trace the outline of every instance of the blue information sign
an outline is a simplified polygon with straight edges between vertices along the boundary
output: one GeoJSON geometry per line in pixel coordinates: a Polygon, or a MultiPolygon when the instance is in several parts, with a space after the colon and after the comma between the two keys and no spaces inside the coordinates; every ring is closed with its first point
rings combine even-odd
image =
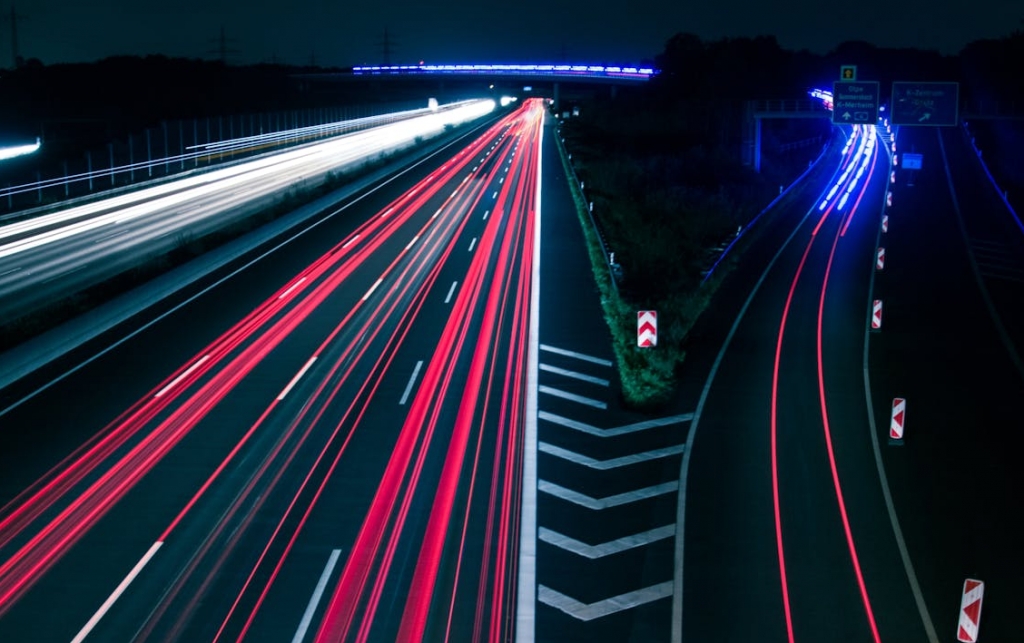
{"type": "Polygon", "coordinates": [[[891,118],[893,125],[908,126],[955,126],[958,122],[959,82],[893,82],[891,118]]]}
{"type": "Polygon", "coordinates": [[[878,81],[838,81],[833,83],[833,123],[850,124],[874,124],[878,120],[879,86],[878,81]]]}
{"type": "Polygon", "coordinates": [[[919,153],[905,153],[902,158],[903,160],[903,168],[906,170],[918,170],[922,169],[923,155],[919,153]]]}

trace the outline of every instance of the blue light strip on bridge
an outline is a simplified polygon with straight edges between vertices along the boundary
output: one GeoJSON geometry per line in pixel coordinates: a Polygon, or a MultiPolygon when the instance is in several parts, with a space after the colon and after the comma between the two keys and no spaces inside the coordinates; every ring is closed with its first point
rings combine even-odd
{"type": "Polygon", "coordinates": [[[549,64],[458,64],[424,65],[361,66],[352,68],[354,74],[450,74],[455,73],[478,74],[521,74],[528,73],[557,76],[579,76],[619,78],[638,80],[647,80],[657,74],[657,70],[647,67],[624,66],[549,64]]]}

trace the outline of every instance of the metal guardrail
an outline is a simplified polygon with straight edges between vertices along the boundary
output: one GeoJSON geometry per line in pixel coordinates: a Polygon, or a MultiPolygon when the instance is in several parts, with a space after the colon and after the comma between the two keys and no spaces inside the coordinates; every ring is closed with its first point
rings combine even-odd
{"type": "MultiPolygon", "coordinates": [[[[199,143],[198,119],[194,119],[188,137],[184,131],[184,121],[178,121],[178,130],[174,137],[178,153],[151,155],[152,147],[169,147],[169,135],[165,128],[162,144],[146,138],[145,154],[139,149],[135,161],[129,139],[128,162],[115,163],[115,155],[124,161],[124,149],[115,150],[114,143],[108,143],[106,154],[86,153],[87,171],[69,171],[65,160],[63,175],[21,184],[0,187],[0,209],[8,211],[0,220],[13,218],[40,210],[48,210],[63,204],[89,200],[102,195],[140,188],[149,183],[186,175],[194,171],[203,171],[265,152],[270,152],[385,124],[427,113],[429,108],[422,108],[312,124],[300,124],[297,111],[292,128],[286,115],[283,129],[279,118],[275,128],[268,119],[265,133],[262,116],[259,125],[260,133],[245,135],[241,117],[239,122],[242,135],[231,139],[211,139],[209,118],[206,124],[206,141],[199,143]],[[93,159],[99,163],[104,156],[110,156],[106,167],[93,168],[93,159]],[[192,138],[194,143],[186,145],[186,138],[192,138]]],[[[317,119],[312,111],[302,119],[317,119]]],[[[255,129],[255,122],[250,118],[250,132],[255,129]]]]}
{"type": "Polygon", "coordinates": [[[703,277],[701,283],[705,283],[713,274],[716,269],[743,236],[769,211],[782,199],[804,180],[825,156],[829,148],[829,143],[826,143],[818,157],[809,164],[808,168],[777,196],[744,227],[735,236],[722,251],[718,258],[707,271],[703,277]]]}
{"type": "Polygon", "coordinates": [[[610,251],[605,238],[593,215],[593,202],[586,201],[584,190],[584,182],[579,179],[571,160],[571,155],[567,150],[559,130],[556,137],[556,141],[561,155],[569,169],[574,185],[573,190],[578,192],[588,207],[586,208],[592,229],[600,244],[605,260],[612,286],[618,294],[618,279],[621,275],[621,269],[618,264],[614,263],[614,253],[610,251]]]}
{"type": "Polygon", "coordinates": [[[962,130],[976,154],[977,159],[1000,199],[1001,199],[1009,211],[1021,232],[1024,233],[1024,224],[1015,209],[1009,201],[1006,190],[1001,189],[998,184],[983,158],[982,153],[969,129],[967,121],[962,121],[962,130]]]}

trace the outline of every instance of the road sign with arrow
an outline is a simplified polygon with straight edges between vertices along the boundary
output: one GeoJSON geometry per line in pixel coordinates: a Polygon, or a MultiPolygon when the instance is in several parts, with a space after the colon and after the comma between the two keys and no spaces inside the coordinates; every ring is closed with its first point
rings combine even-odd
{"type": "Polygon", "coordinates": [[[908,126],[956,126],[958,121],[959,82],[893,82],[891,120],[893,125],[908,126]]]}
{"type": "Polygon", "coordinates": [[[879,86],[878,81],[838,81],[833,84],[833,123],[842,124],[875,124],[878,120],[879,86]]]}

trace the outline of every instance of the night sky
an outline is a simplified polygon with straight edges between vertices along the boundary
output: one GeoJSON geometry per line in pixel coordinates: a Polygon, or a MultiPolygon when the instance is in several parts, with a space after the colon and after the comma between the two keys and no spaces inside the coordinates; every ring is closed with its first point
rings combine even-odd
{"type": "MultiPolygon", "coordinates": [[[[845,40],[864,40],[883,47],[920,47],[954,55],[969,41],[1006,35],[1022,23],[1024,4],[1019,0],[666,0],[657,3],[615,2],[611,0],[521,0],[512,3],[460,0],[429,2],[368,0],[358,3],[347,0],[86,0],[24,0],[16,4],[20,56],[39,59],[45,64],[94,61],[108,56],[158,54],[196,58],[218,58],[220,29],[223,25],[228,62],[238,64],[269,62],[346,66],[384,63],[384,29],[388,28],[392,63],[513,62],[583,62],[638,63],[659,53],[668,37],[678,32],[692,32],[704,39],[774,34],[784,48],[826,53],[845,40]]],[[[11,65],[9,4],[4,4],[0,33],[0,66],[11,65]]]]}

